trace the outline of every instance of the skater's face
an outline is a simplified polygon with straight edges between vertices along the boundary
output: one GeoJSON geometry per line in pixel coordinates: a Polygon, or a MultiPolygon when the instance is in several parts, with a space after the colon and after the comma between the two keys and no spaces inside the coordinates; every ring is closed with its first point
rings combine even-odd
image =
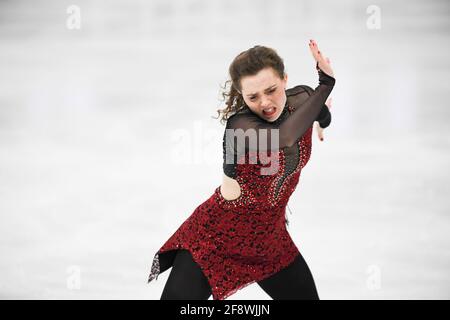
{"type": "Polygon", "coordinates": [[[248,107],[256,114],[267,121],[272,122],[276,120],[281,115],[287,99],[285,91],[287,82],[287,73],[282,80],[273,69],[274,68],[269,67],[259,71],[256,75],[243,77],[240,81],[241,87],[241,92],[244,100],[248,107]]]}

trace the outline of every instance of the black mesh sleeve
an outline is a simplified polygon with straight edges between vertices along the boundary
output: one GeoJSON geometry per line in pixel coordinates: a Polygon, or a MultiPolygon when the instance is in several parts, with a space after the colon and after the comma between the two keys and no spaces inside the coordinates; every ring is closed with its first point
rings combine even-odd
{"type": "Polygon", "coordinates": [[[326,105],[323,105],[320,112],[318,118],[317,116],[316,121],[318,121],[321,128],[325,128],[329,126],[331,122],[331,113],[326,105]]]}
{"type": "MultiPolygon", "coordinates": [[[[335,79],[318,68],[319,78],[319,85],[307,96],[300,94],[293,94],[292,97],[288,97],[288,104],[292,106],[294,110],[282,123],[276,124],[269,122],[252,112],[240,113],[236,114],[228,119],[225,132],[227,143],[231,143],[235,152],[240,155],[247,150],[265,151],[272,150],[276,150],[291,146],[300,138],[313,123],[316,119],[324,125],[327,121],[328,115],[323,111],[323,107],[328,109],[325,105],[325,101],[331,92],[335,84],[335,79]]],[[[306,86],[297,86],[300,87],[308,87],[306,86]]]]}

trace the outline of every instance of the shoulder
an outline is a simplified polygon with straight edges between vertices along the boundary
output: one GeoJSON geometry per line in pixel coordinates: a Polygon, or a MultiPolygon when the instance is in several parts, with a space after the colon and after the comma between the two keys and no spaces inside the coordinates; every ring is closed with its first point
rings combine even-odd
{"type": "Polygon", "coordinates": [[[228,129],[233,128],[231,129],[236,129],[241,128],[245,130],[246,129],[254,127],[256,125],[262,121],[262,120],[259,116],[254,113],[247,107],[232,115],[228,117],[226,125],[227,130],[228,129]]]}
{"type": "Polygon", "coordinates": [[[296,109],[300,106],[307,100],[308,100],[314,91],[312,88],[306,85],[298,85],[293,87],[286,90],[287,102],[290,107],[295,110],[296,109]]]}
{"type": "Polygon", "coordinates": [[[294,96],[299,94],[306,93],[309,95],[311,95],[314,90],[310,87],[306,85],[298,85],[296,86],[295,86],[286,90],[286,95],[289,96],[294,96]]]}
{"type": "Polygon", "coordinates": [[[239,119],[254,118],[252,117],[258,116],[253,112],[251,111],[249,107],[245,106],[245,107],[228,117],[228,120],[235,121],[239,119]]]}

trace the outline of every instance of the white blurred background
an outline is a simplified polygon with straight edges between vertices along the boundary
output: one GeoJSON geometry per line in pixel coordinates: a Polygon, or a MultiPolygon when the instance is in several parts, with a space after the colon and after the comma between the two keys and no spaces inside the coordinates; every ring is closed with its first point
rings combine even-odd
{"type": "MultiPolygon", "coordinates": [[[[239,53],[257,44],[273,47],[284,60],[289,77],[289,87],[301,84],[317,86],[317,74],[307,45],[314,38],[325,55],[330,57],[337,81],[333,92],[332,123],[325,131],[325,140],[320,143],[314,131],[312,156],[291,199],[288,230],[311,269],[321,299],[450,299],[449,201],[446,186],[449,182],[450,138],[448,124],[450,5],[449,1],[296,1],[178,0],[80,1],[52,0],[34,1],[4,0],[0,2],[0,299],[159,299],[171,268],[147,285],[147,278],[154,254],[198,205],[207,199],[221,182],[223,125],[216,119],[216,109],[224,107],[219,95],[232,59],[239,53]]],[[[271,299],[256,283],[233,294],[229,299],[271,299]]]]}

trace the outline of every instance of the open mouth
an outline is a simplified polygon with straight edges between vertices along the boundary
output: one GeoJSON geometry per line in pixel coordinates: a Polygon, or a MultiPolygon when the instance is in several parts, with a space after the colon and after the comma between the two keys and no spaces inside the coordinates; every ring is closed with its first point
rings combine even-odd
{"type": "Polygon", "coordinates": [[[274,107],[269,107],[271,108],[263,109],[263,114],[269,117],[274,115],[276,112],[276,108],[274,107]]]}

